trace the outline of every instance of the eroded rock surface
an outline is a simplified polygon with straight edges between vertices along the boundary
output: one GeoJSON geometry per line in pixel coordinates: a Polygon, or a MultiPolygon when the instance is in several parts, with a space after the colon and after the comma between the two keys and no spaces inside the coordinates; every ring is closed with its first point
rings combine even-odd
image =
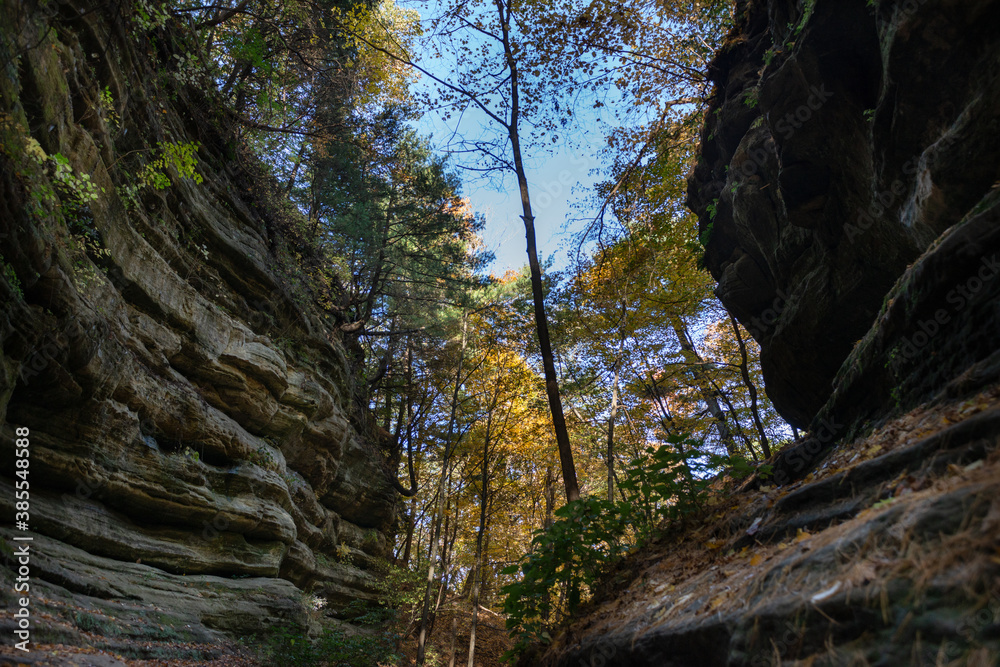
{"type": "Polygon", "coordinates": [[[207,111],[213,103],[175,71],[156,67],[146,49],[157,49],[160,62],[177,63],[169,50],[182,47],[184,26],[173,22],[142,34],[129,11],[60,2],[28,11],[17,3],[4,4],[0,90],[0,247],[3,277],[0,281],[0,414],[4,442],[0,455],[0,513],[7,524],[14,519],[14,428],[30,428],[30,529],[51,565],[36,576],[71,592],[185,607],[183,613],[206,628],[227,631],[223,617],[271,618],[301,615],[301,590],[317,590],[335,610],[373,594],[370,568],[386,551],[397,503],[379,451],[366,434],[365,417],[355,403],[351,363],[334,325],[306,308],[309,296],[290,269],[282,224],[254,179],[252,159],[236,150],[227,121],[207,111]],[[185,144],[198,141],[196,169],[203,183],[162,166],[171,185],[159,191],[137,177],[162,142],[185,144]],[[183,575],[222,591],[213,606],[153,597],[133,580],[140,569],[166,581],[183,575]],[[97,583],[97,576],[79,577],[71,572],[120,568],[129,581],[97,583]],[[229,604],[252,580],[268,594],[229,604]]]}
{"type": "MultiPolygon", "coordinates": [[[[772,0],[736,3],[737,24],[710,71],[717,90],[707,116],[701,156],[689,179],[689,204],[699,215],[702,235],[708,239],[705,262],[718,282],[717,295],[760,342],[767,391],[778,411],[801,428],[809,426],[834,391],[834,379],[854,345],[870,329],[896,280],[943,232],[962,222],[996,226],[995,200],[988,196],[1000,177],[1000,3],[988,0],[967,1],[772,0]]],[[[914,308],[893,344],[911,343],[927,313],[944,308],[950,320],[919,350],[922,358],[934,357],[937,368],[924,384],[924,391],[939,387],[994,351],[998,325],[997,313],[972,312],[996,301],[998,280],[966,299],[947,301],[949,290],[965,285],[985,264],[995,266],[996,241],[964,233],[963,243],[937,258],[951,267],[951,275],[941,277],[942,295],[907,294],[914,308]],[[963,338],[964,351],[938,351],[945,339],[963,338]],[[964,335],[985,327],[987,336],[964,335]]],[[[879,407],[885,404],[878,392],[864,400],[879,407]]]]}

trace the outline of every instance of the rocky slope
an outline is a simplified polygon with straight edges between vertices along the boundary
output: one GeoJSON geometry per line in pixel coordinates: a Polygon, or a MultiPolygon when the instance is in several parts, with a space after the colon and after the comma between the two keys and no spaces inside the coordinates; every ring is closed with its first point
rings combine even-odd
{"type": "Polygon", "coordinates": [[[760,0],[736,2],[735,27],[711,68],[716,91],[707,116],[699,161],[689,178],[689,205],[699,214],[706,264],[719,282],[717,295],[760,342],[768,394],[784,416],[810,433],[775,457],[773,477],[755,479],[716,498],[717,505],[697,522],[673,530],[620,566],[587,609],[548,648],[525,658],[527,665],[995,665],[1000,657],[1000,484],[1000,50],[1000,2],[928,0],[760,0]]]}
{"type": "MultiPolygon", "coordinates": [[[[53,633],[66,635],[65,600],[91,606],[127,600],[130,607],[158,608],[201,638],[246,634],[284,619],[305,618],[304,590],[326,599],[333,611],[374,594],[371,570],[385,554],[397,501],[362,411],[355,403],[351,364],[334,326],[308,310],[308,295],[287,260],[286,220],[270,205],[252,160],[237,149],[232,128],[190,80],[182,59],[184,26],[149,24],[135,7],[92,6],[70,1],[38,6],[8,2],[1,5],[0,154],[0,420],[3,434],[0,503],[5,544],[19,532],[15,527],[15,428],[30,429],[30,534],[34,534],[32,570],[37,639],[45,636],[44,600],[50,601],[53,633]]],[[[9,548],[4,550],[4,606],[12,605],[9,548]]]]}

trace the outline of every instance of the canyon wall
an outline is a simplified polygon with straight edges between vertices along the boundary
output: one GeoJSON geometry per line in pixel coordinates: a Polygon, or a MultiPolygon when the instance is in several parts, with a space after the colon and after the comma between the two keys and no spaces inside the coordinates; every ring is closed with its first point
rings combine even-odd
{"type": "Polygon", "coordinates": [[[736,3],[737,25],[709,72],[716,86],[703,132],[701,156],[689,179],[689,204],[699,215],[707,266],[718,281],[717,295],[760,342],[767,390],[779,412],[802,429],[810,425],[839,386],[838,418],[847,422],[884,416],[886,407],[913,405],[994,352],[998,317],[992,305],[1000,291],[994,234],[1000,154],[998,109],[1000,105],[1000,6],[997,2],[774,0],[736,3]],[[877,322],[882,369],[867,368],[864,383],[838,376],[851,350],[877,322]],[[895,284],[919,257],[904,281],[932,280],[940,289],[895,284]]]}
{"type": "MultiPolygon", "coordinates": [[[[39,5],[4,2],[0,87],[0,255],[0,419],[3,436],[0,501],[5,542],[24,532],[13,526],[16,481],[30,481],[29,535],[34,535],[33,591],[52,600],[84,600],[100,614],[113,615],[112,602],[154,606],[202,638],[247,633],[305,616],[304,590],[322,598],[334,612],[377,593],[372,572],[389,553],[397,498],[364,408],[355,397],[355,370],[335,322],[318,314],[296,266],[288,216],[269,194],[262,168],[235,140],[237,129],[209,94],[192,84],[184,60],[185,25],[142,15],[141,6],[119,8],[68,1],[39,5]],[[18,428],[30,430],[30,465],[22,479],[15,474],[14,435],[18,428]]],[[[62,639],[78,631],[55,602],[49,636],[62,639]]]]}

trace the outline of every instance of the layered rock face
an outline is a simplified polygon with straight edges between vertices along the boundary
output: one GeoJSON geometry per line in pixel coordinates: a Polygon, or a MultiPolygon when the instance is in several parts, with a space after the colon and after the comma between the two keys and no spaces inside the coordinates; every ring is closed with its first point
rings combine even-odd
{"type": "Polygon", "coordinates": [[[366,435],[364,409],[356,405],[351,365],[333,325],[313,313],[283,250],[282,221],[264,202],[249,159],[233,148],[228,127],[198,90],[185,84],[181,46],[184,27],[170,24],[137,30],[135,17],[66,1],[34,9],[8,2],[4,7],[0,87],[0,253],[0,342],[0,420],[3,424],[0,509],[7,524],[14,519],[14,428],[30,428],[30,530],[39,535],[39,558],[88,559],[40,568],[50,584],[104,599],[129,591],[129,583],[101,584],[100,563],[140,563],[160,576],[201,575],[212,580],[220,598],[229,582],[240,601],[245,577],[267,578],[272,592],[253,614],[246,609],[223,621],[218,609],[195,621],[237,633],[277,615],[275,599],[291,591],[314,590],[336,608],[373,595],[371,568],[387,551],[396,502],[380,451],[366,435]],[[195,149],[193,172],[176,156],[183,146],[195,149]]]}
{"type": "Polygon", "coordinates": [[[1000,176],[1000,3],[989,1],[772,0],[736,3],[737,25],[710,72],[717,88],[704,131],[701,158],[689,179],[689,204],[700,216],[700,232],[708,236],[706,264],[719,282],[717,295],[760,342],[767,392],[782,415],[802,428],[809,425],[832,396],[835,376],[856,343],[879,318],[881,371],[869,370],[865,381],[826,412],[845,422],[884,416],[886,406],[912,405],[993,352],[999,326],[994,304],[998,294],[995,184],[1000,176]],[[928,252],[908,276],[923,275],[940,288],[891,289],[907,268],[928,252]]]}

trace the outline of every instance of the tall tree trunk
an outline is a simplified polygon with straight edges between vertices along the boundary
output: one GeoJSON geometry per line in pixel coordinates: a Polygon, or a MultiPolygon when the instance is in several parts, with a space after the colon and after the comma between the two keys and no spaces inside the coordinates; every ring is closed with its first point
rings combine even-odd
{"type": "Polygon", "coordinates": [[[413,399],[411,391],[413,386],[412,371],[412,364],[413,360],[411,335],[407,335],[406,356],[407,363],[406,380],[407,394],[405,400],[400,400],[400,409],[393,443],[394,469],[398,467],[399,459],[401,458],[403,431],[402,425],[405,419],[406,425],[405,435],[407,452],[407,463],[410,487],[405,489],[395,477],[391,480],[398,493],[406,497],[415,497],[418,490],[417,479],[414,466],[412,428],[413,430],[413,399]]]}
{"type": "Polygon", "coordinates": [[[647,358],[646,363],[649,376],[649,381],[636,373],[645,388],[652,393],[652,394],[661,414],[661,426],[668,435],[676,433],[677,429],[674,417],[670,413],[664,402],[659,390],[659,383],[655,376],[647,358]]]}
{"type": "MultiPolygon", "coordinates": [[[[454,547],[457,540],[457,535],[459,524],[459,516],[458,509],[459,499],[455,496],[454,509],[454,513],[449,515],[451,527],[451,531],[450,536],[447,527],[444,533],[445,542],[442,563],[442,574],[441,591],[438,606],[444,603],[451,588],[454,575],[453,559],[454,557],[454,547]]],[[[449,483],[449,496],[453,496],[451,489],[449,483]]],[[[457,491],[461,493],[461,486],[457,491]]]]}
{"type": "MultiPolygon", "coordinates": [[[[435,603],[430,613],[427,634],[432,635],[439,611],[446,601],[454,573],[454,569],[452,560],[458,528],[458,513],[459,497],[452,490],[452,475],[454,471],[454,466],[449,471],[446,487],[446,500],[444,527],[441,532],[441,574],[435,603]],[[452,501],[454,501],[454,512],[452,508],[452,501]]],[[[457,491],[461,492],[461,486],[457,491]]]]}
{"type": "Polygon", "coordinates": [[[623,296],[621,303],[621,313],[619,322],[621,329],[618,352],[615,358],[612,399],[609,416],[607,446],[607,497],[609,502],[614,502],[615,467],[614,462],[614,429],[617,416],[619,401],[620,370],[624,357],[625,342],[627,337],[626,332],[626,320],[628,312],[627,303],[627,296],[623,296]]]}
{"type": "Polygon", "coordinates": [[[414,495],[410,501],[410,514],[408,522],[407,531],[401,562],[402,567],[407,567],[410,559],[412,542],[416,524],[416,496],[414,495]]]}
{"type": "Polygon", "coordinates": [[[708,407],[709,412],[716,421],[720,439],[726,448],[729,455],[737,454],[733,436],[724,413],[719,404],[717,392],[708,381],[702,368],[703,361],[695,348],[687,330],[687,326],[679,316],[671,316],[671,323],[676,335],[689,371],[703,399],[708,407]]]}
{"type": "Polygon", "coordinates": [[[614,431],[618,408],[619,394],[620,364],[620,359],[615,362],[612,392],[612,398],[608,423],[608,428],[606,452],[607,464],[607,497],[609,502],[614,502],[614,431]]]}
{"type": "Polygon", "coordinates": [[[553,471],[551,466],[546,466],[546,473],[544,494],[545,500],[545,514],[543,527],[546,531],[553,525],[554,521],[555,489],[555,483],[553,471]]]}
{"type": "Polygon", "coordinates": [[[417,539],[414,552],[417,556],[416,568],[417,570],[421,569],[422,562],[422,550],[421,550],[424,533],[423,528],[419,527],[417,531],[417,539]]]}
{"type": "Polygon", "coordinates": [[[519,136],[519,71],[510,42],[509,30],[512,19],[510,8],[503,0],[495,0],[499,15],[504,51],[510,75],[510,116],[506,128],[511,144],[514,166],[522,204],[522,217],[525,227],[536,327],[543,364],[547,396],[556,436],[567,500],[569,502],[579,499],[580,495],[571,446],[562,405],[548,327],[540,265],[537,253],[536,238],[528,184],[523,164],[519,136]]]}
{"type": "Polygon", "coordinates": [[[434,611],[431,615],[431,628],[428,633],[432,632],[433,625],[436,617],[436,613],[442,602],[442,592],[446,585],[446,581],[450,559],[449,539],[452,515],[451,509],[450,488],[449,491],[449,499],[446,507],[442,537],[441,556],[440,560],[441,564],[441,576],[438,591],[437,600],[434,611]]]}
{"type": "MultiPolygon", "coordinates": [[[[491,597],[491,590],[485,577],[486,572],[485,568],[481,568],[479,583],[479,592],[480,606],[488,606],[491,597]]],[[[487,521],[484,532],[483,545],[482,549],[483,557],[483,562],[485,563],[486,556],[490,551],[491,532],[489,529],[489,523],[488,519],[492,505],[492,498],[488,504],[487,515],[487,521]]]]}
{"type": "Polygon", "coordinates": [[[296,180],[299,169],[305,153],[306,147],[308,142],[303,138],[288,181],[285,188],[285,197],[290,196],[296,180]]]}
{"type": "Polygon", "coordinates": [[[768,440],[759,412],[757,402],[757,390],[749,375],[747,349],[743,338],[740,332],[737,320],[730,313],[730,319],[739,348],[741,357],[740,371],[744,382],[748,390],[751,401],[751,412],[760,441],[765,459],[772,457],[768,440]]]}
{"type": "Polygon", "coordinates": [[[752,443],[743,426],[736,408],[726,393],[713,378],[708,377],[717,395],[725,405],[732,420],[734,430],[755,462],[759,460],[756,450],[752,445],[752,443]]]}
{"type": "Polygon", "coordinates": [[[446,484],[449,474],[449,463],[457,416],[459,393],[462,382],[462,375],[467,339],[467,313],[463,313],[461,347],[457,366],[448,427],[439,481],[436,520],[432,522],[432,534],[430,538],[430,553],[427,578],[422,606],[416,661],[417,667],[424,665],[426,657],[426,645],[431,597],[434,583],[442,508],[445,506],[446,484]]]}
{"type": "Polygon", "coordinates": [[[486,436],[484,439],[481,484],[481,497],[479,523],[477,535],[474,566],[472,571],[473,581],[471,598],[472,614],[470,625],[470,640],[468,654],[468,667],[474,667],[474,656],[480,594],[480,585],[483,560],[483,542],[486,524],[488,497],[489,468],[488,463],[493,414],[492,409],[487,422],[486,436]]]}

